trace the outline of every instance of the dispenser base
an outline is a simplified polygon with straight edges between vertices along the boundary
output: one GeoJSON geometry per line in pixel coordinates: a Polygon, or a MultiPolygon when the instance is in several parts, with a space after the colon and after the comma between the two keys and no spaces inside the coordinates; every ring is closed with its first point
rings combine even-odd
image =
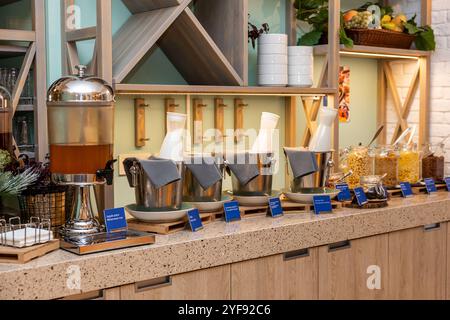
{"type": "Polygon", "coordinates": [[[145,245],[150,245],[155,243],[155,235],[153,234],[146,233],[128,230],[120,231],[109,233],[98,233],[89,235],[75,236],[71,236],[63,238],[60,243],[61,249],[74,253],[78,255],[83,255],[107,251],[127,248],[145,245]]]}

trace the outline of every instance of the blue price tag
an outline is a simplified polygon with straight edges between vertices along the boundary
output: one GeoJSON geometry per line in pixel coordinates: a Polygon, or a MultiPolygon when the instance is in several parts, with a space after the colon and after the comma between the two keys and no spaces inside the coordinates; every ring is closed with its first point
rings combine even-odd
{"type": "Polygon", "coordinates": [[[237,201],[233,201],[224,204],[225,220],[227,223],[241,220],[241,216],[239,207],[239,203],[237,201]]]}
{"type": "Polygon", "coordinates": [[[329,213],[333,211],[332,210],[331,198],[332,197],[324,195],[326,196],[315,196],[314,199],[314,210],[317,215],[323,212],[325,213],[329,213]]]}
{"type": "Polygon", "coordinates": [[[348,201],[352,200],[352,196],[348,184],[344,183],[340,184],[337,184],[335,187],[336,189],[340,191],[340,192],[338,195],[338,200],[341,201],[348,201]]]}
{"type": "Polygon", "coordinates": [[[114,208],[116,209],[112,209],[104,210],[104,219],[107,232],[109,233],[121,230],[127,229],[128,225],[126,219],[125,209],[123,208],[114,208]]]}
{"type": "Polygon", "coordinates": [[[411,184],[408,182],[402,182],[401,184],[400,182],[401,191],[404,198],[406,198],[413,197],[413,193],[411,184]]]}
{"type": "Polygon", "coordinates": [[[188,212],[188,219],[190,227],[193,232],[196,232],[204,228],[203,227],[203,226],[199,211],[198,209],[193,209],[188,212]]]}
{"type": "Polygon", "coordinates": [[[434,179],[430,178],[428,178],[424,180],[426,185],[426,187],[428,194],[431,194],[437,192],[437,188],[434,179]]]}
{"type": "Polygon", "coordinates": [[[282,216],[284,214],[281,202],[282,201],[278,198],[273,198],[269,199],[269,210],[272,217],[274,218],[282,216]]]}
{"type": "Polygon", "coordinates": [[[365,193],[363,188],[359,187],[354,189],[355,195],[359,206],[362,206],[368,203],[368,199],[365,193]]]}
{"type": "Polygon", "coordinates": [[[449,191],[450,193],[450,177],[448,177],[444,179],[447,187],[447,191],[449,191]]]}

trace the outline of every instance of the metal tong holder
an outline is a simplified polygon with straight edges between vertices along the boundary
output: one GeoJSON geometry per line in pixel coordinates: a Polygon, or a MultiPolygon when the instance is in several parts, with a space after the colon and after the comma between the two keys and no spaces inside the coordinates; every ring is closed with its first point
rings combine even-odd
{"type": "Polygon", "coordinates": [[[48,242],[52,240],[51,221],[50,219],[42,219],[35,217],[30,218],[30,222],[22,225],[21,220],[19,217],[9,218],[8,222],[4,219],[0,219],[0,245],[5,246],[20,248],[29,247],[34,245],[43,244],[48,242]],[[34,229],[34,241],[27,241],[27,235],[28,237],[27,230],[28,228],[34,229]],[[24,230],[24,243],[20,244],[17,240],[17,234],[20,230],[24,230]],[[12,244],[8,243],[7,236],[8,233],[12,233],[12,244]],[[42,236],[42,230],[48,231],[48,236],[42,236]]]}

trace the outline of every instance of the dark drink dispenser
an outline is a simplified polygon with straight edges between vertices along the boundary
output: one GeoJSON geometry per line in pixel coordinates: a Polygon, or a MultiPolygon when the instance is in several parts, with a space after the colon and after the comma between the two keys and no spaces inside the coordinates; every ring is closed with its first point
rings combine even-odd
{"type": "MultiPolygon", "coordinates": [[[[78,75],[61,78],[52,85],[48,92],[48,120],[50,151],[50,168],[54,182],[59,184],[71,186],[74,191],[71,216],[62,232],[70,235],[95,233],[103,230],[99,222],[94,216],[90,200],[91,189],[106,184],[112,184],[113,168],[114,110],[114,91],[103,79],[85,76],[85,66],[76,66],[79,71],[78,75]]],[[[96,202],[102,202],[100,198],[96,202]]]]}
{"type": "Polygon", "coordinates": [[[13,113],[11,101],[11,96],[7,89],[0,86],[0,150],[7,150],[12,156],[14,149],[13,144],[12,125],[12,121],[13,113]]]}

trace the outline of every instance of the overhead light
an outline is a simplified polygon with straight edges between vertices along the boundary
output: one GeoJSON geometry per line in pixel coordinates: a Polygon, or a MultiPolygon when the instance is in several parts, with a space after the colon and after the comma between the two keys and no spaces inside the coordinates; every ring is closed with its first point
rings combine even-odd
{"type": "Polygon", "coordinates": [[[383,58],[402,59],[419,60],[419,57],[414,56],[400,55],[390,54],[374,53],[356,52],[346,51],[341,50],[340,53],[341,55],[348,56],[370,57],[373,58],[383,58]]]}

